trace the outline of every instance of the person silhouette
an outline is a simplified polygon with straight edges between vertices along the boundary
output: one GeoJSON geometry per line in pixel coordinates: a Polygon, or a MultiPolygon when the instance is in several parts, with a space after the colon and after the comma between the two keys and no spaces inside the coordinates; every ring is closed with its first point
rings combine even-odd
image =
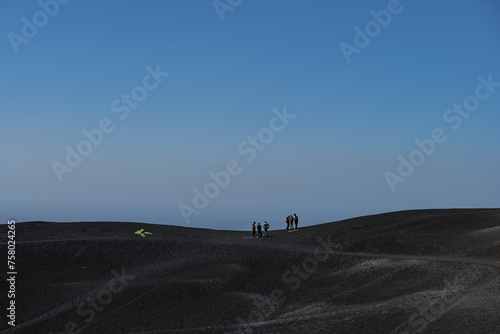
{"type": "Polygon", "coordinates": [[[270,227],[269,222],[268,224],[266,220],[263,225],[264,229],[264,237],[268,237],[269,236],[268,233],[269,225],[270,227]]]}

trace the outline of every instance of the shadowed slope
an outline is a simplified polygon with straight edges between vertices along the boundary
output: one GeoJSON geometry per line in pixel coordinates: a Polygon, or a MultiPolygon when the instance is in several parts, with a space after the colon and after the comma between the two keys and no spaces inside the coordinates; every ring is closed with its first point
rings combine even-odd
{"type": "MultiPolygon", "coordinates": [[[[146,224],[110,222],[62,223],[30,222],[16,224],[17,262],[17,324],[12,333],[58,333],[62,332],[101,333],[342,333],[353,332],[374,333],[423,328],[429,331],[470,333],[492,331],[500,324],[497,320],[500,270],[497,261],[500,257],[500,209],[455,209],[451,210],[416,210],[369,216],[302,228],[298,232],[270,231],[270,238],[244,239],[250,232],[202,229],[146,224]],[[144,238],[133,233],[142,228],[154,234],[144,238]]],[[[7,230],[4,224],[0,231],[5,235],[7,230]]]]}

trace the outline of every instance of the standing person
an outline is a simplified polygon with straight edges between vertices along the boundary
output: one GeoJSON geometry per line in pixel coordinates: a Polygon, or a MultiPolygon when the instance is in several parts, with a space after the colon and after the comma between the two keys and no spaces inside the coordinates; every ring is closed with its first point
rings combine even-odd
{"type": "Polygon", "coordinates": [[[255,222],[253,222],[252,227],[252,236],[255,237],[256,235],[256,227],[255,222]]]}
{"type": "Polygon", "coordinates": [[[262,226],[260,225],[260,221],[257,226],[257,235],[258,239],[260,237],[262,237],[262,226]]]}
{"type": "Polygon", "coordinates": [[[286,219],[286,226],[287,224],[286,230],[288,230],[290,225],[290,216],[287,216],[286,219]]]}
{"type": "Polygon", "coordinates": [[[263,225],[264,227],[264,237],[268,237],[268,230],[270,225],[269,225],[266,220],[263,225]]]}
{"type": "Polygon", "coordinates": [[[295,229],[296,230],[297,230],[298,222],[298,217],[295,213],[294,215],[295,229]]]}

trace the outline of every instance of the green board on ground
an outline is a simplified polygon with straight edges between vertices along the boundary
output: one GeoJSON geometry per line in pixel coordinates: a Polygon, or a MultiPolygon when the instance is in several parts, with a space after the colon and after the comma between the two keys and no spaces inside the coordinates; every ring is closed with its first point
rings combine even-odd
{"type": "Polygon", "coordinates": [[[296,229],[292,230],[288,230],[288,232],[295,232],[299,230],[300,229],[296,229]]]}

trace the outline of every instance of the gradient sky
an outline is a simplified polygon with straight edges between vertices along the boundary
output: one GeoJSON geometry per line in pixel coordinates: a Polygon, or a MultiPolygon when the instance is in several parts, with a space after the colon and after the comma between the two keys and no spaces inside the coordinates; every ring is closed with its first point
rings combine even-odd
{"type": "Polygon", "coordinates": [[[0,209],[3,219],[65,221],[100,220],[135,221],[187,225],[178,207],[182,203],[193,207],[194,188],[203,189],[211,180],[209,173],[225,169],[228,161],[238,161],[241,170],[206,206],[189,217],[189,226],[246,230],[252,221],[269,221],[272,228],[283,228],[285,215],[297,212],[302,226],[381,212],[421,208],[498,207],[500,176],[500,87],[479,91],[488,95],[461,125],[443,119],[446,111],[475,93],[481,76],[500,83],[500,4],[495,0],[401,1],[398,7],[394,1],[219,1],[219,8],[232,8],[219,14],[211,1],[72,1],[58,6],[57,14],[52,0],[45,1],[53,17],[38,13],[43,9],[37,1],[1,1],[0,6],[0,55],[0,121],[0,209]],[[110,119],[114,128],[71,173],[63,173],[61,183],[53,170],[53,161],[65,164],[67,146],[74,148],[85,138],[81,130],[93,130],[105,118],[110,119]],[[398,173],[399,155],[407,159],[417,147],[414,141],[429,138],[434,128],[442,128],[447,137],[410,175],[391,189],[383,173],[398,173]],[[249,155],[238,152],[239,145],[269,126],[276,109],[296,116],[249,162],[249,155]],[[123,120],[111,104],[143,83],[144,76],[157,67],[168,74],[123,120]],[[388,6],[399,10],[380,31],[372,30],[370,41],[347,59],[340,48],[341,42],[355,46],[355,28],[375,27],[372,11],[387,10],[388,6]],[[23,31],[32,35],[17,44],[12,42],[13,34],[23,39],[23,31]],[[26,26],[36,19],[40,26],[36,34],[26,26]]]}

